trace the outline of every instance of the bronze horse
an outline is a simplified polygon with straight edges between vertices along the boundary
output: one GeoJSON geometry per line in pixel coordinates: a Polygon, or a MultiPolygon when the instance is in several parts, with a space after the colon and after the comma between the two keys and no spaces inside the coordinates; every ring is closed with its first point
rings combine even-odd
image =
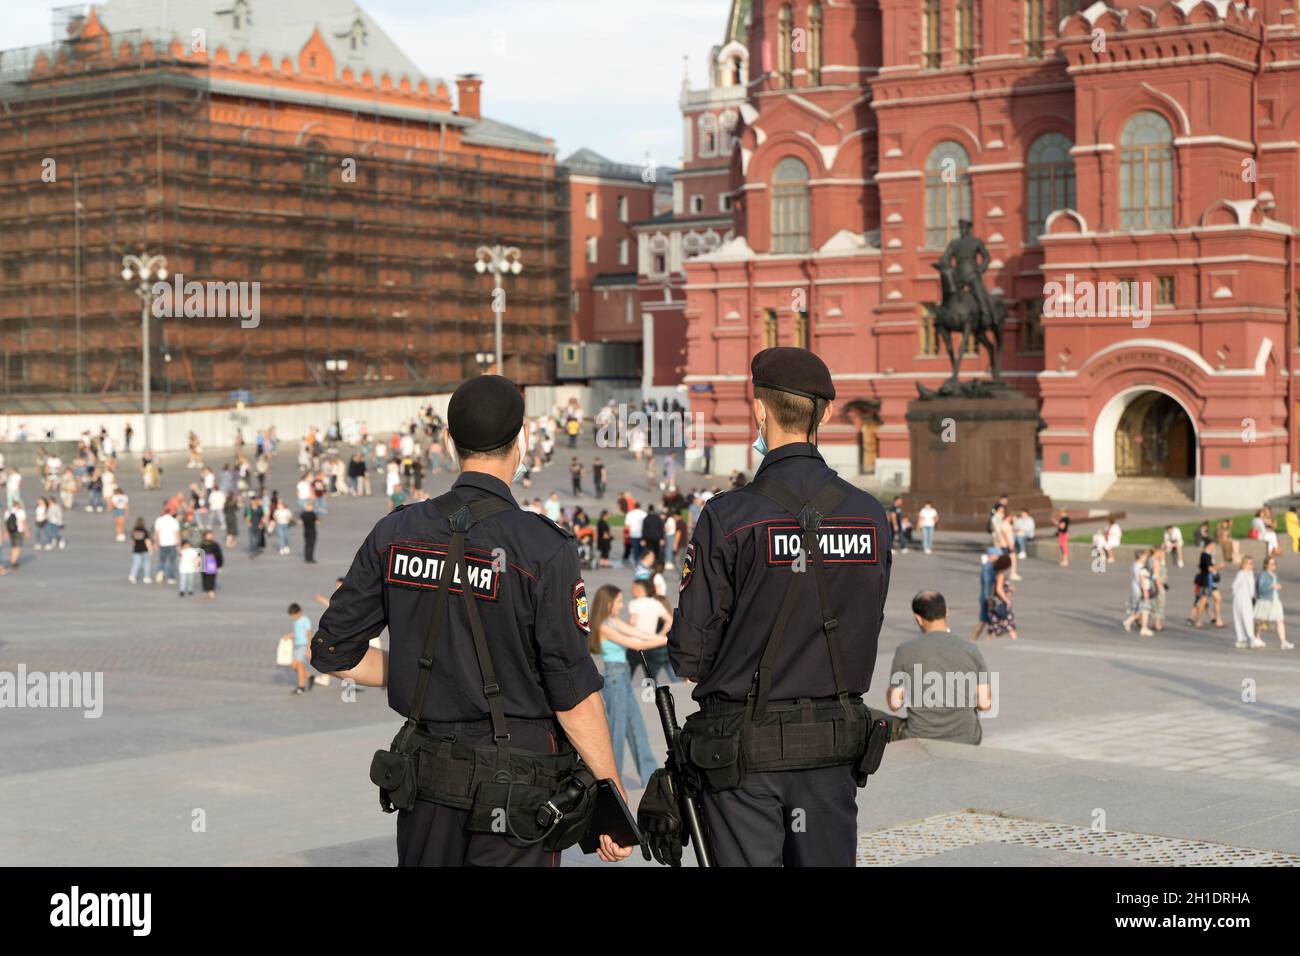
{"type": "Polygon", "coordinates": [[[949,262],[941,261],[932,264],[940,274],[943,294],[942,303],[925,303],[933,320],[936,333],[942,341],[952,364],[952,375],[944,389],[950,390],[957,385],[961,358],[965,353],[973,336],[989,355],[993,381],[1000,381],[1000,356],[1003,345],[1003,327],[1007,314],[1006,304],[1000,296],[990,296],[995,311],[992,317],[986,318],[982,315],[977,299],[964,282],[959,290],[954,268],[949,262]],[[961,351],[954,351],[950,335],[955,332],[961,333],[961,351]]]}

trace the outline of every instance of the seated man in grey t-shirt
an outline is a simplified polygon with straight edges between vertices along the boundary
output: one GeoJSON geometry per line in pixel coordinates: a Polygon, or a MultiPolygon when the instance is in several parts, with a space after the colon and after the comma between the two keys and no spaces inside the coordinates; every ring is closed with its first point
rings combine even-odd
{"type": "Polygon", "coordinates": [[[892,665],[888,704],[891,710],[898,711],[906,704],[908,711],[904,726],[895,734],[895,738],[913,737],[979,744],[983,736],[977,712],[992,710],[992,697],[986,664],[977,645],[950,632],[946,620],[946,600],[937,591],[921,591],[912,600],[912,610],[921,635],[904,642],[897,648],[892,665]]]}

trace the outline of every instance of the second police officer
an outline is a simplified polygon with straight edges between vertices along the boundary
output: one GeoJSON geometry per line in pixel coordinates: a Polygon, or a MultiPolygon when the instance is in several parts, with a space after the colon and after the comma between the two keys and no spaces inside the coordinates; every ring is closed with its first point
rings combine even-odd
{"type": "MultiPolygon", "coordinates": [[[[399,865],[558,865],[559,851],[579,840],[589,820],[596,778],[618,779],[600,690],[602,682],[588,650],[588,605],[573,536],[546,518],[520,509],[509,487],[520,475],[527,446],[522,396],[510,380],[487,374],[468,380],[455,391],[448,406],[449,449],[458,457],[462,472],[446,495],[398,508],[375,524],[331,600],[312,644],[312,662],[318,669],[367,685],[388,687],[388,704],[407,719],[389,750],[377,752],[370,771],[385,810],[396,810],[399,865]],[[387,626],[390,652],[367,645],[387,626]]],[[[626,858],[632,851],[601,835],[597,853],[607,862],[626,858]]]]}
{"type": "MultiPolygon", "coordinates": [[[[706,833],[717,866],[849,866],[854,864],[857,839],[856,792],[879,762],[888,730],[862,703],[875,661],[891,569],[889,531],[884,511],[874,497],[839,478],[816,450],[817,428],[830,420],[835,389],[827,366],[813,353],[799,348],[770,348],[752,359],[753,413],[759,436],[753,447],[764,458],[751,484],[710,498],[700,515],[682,567],[678,604],[669,637],[670,660],[677,674],[696,683],[693,695],[700,708],[682,728],[681,745],[691,786],[700,792],[706,833]]],[[[679,861],[683,836],[677,796],[662,770],[649,784],[638,815],[643,834],[660,862],[679,861]]]]}

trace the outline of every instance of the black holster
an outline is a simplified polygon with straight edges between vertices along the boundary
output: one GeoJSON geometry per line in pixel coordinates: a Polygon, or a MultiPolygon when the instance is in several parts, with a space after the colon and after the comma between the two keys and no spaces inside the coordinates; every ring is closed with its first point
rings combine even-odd
{"type": "Polygon", "coordinates": [[[411,733],[404,727],[395,737],[389,750],[378,750],[374,754],[370,768],[370,780],[379,788],[380,805],[385,814],[401,810],[410,810],[414,808],[418,789],[415,753],[410,748],[411,733]]]}
{"type": "Polygon", "coordinates": [[[686,758],[710,790],[736,789],[748,773],[789,771],[853,765],[859,786],[865,785],[865,777],[878,767],[886,734],[877,752],[871,745],[869,711],[859,698],[826,698],[771,703],[760,713],[755,713],[752,697],[749,704],[711,704],[687,719],[681,733],[686,758]]]}

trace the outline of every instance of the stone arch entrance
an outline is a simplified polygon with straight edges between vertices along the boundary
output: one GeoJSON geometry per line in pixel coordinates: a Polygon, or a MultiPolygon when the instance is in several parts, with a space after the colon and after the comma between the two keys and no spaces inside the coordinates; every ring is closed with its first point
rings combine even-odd
{"type": "Polygon", "coordinates": [[[1165,393],[1146,390],[1134,396],[1121,415],[1115,431],[1115,472],[1117,478],[1150,478],[1193,479],[1196,474],[1194,429],[1189,415],[1177,401],[1165,393]]]}

